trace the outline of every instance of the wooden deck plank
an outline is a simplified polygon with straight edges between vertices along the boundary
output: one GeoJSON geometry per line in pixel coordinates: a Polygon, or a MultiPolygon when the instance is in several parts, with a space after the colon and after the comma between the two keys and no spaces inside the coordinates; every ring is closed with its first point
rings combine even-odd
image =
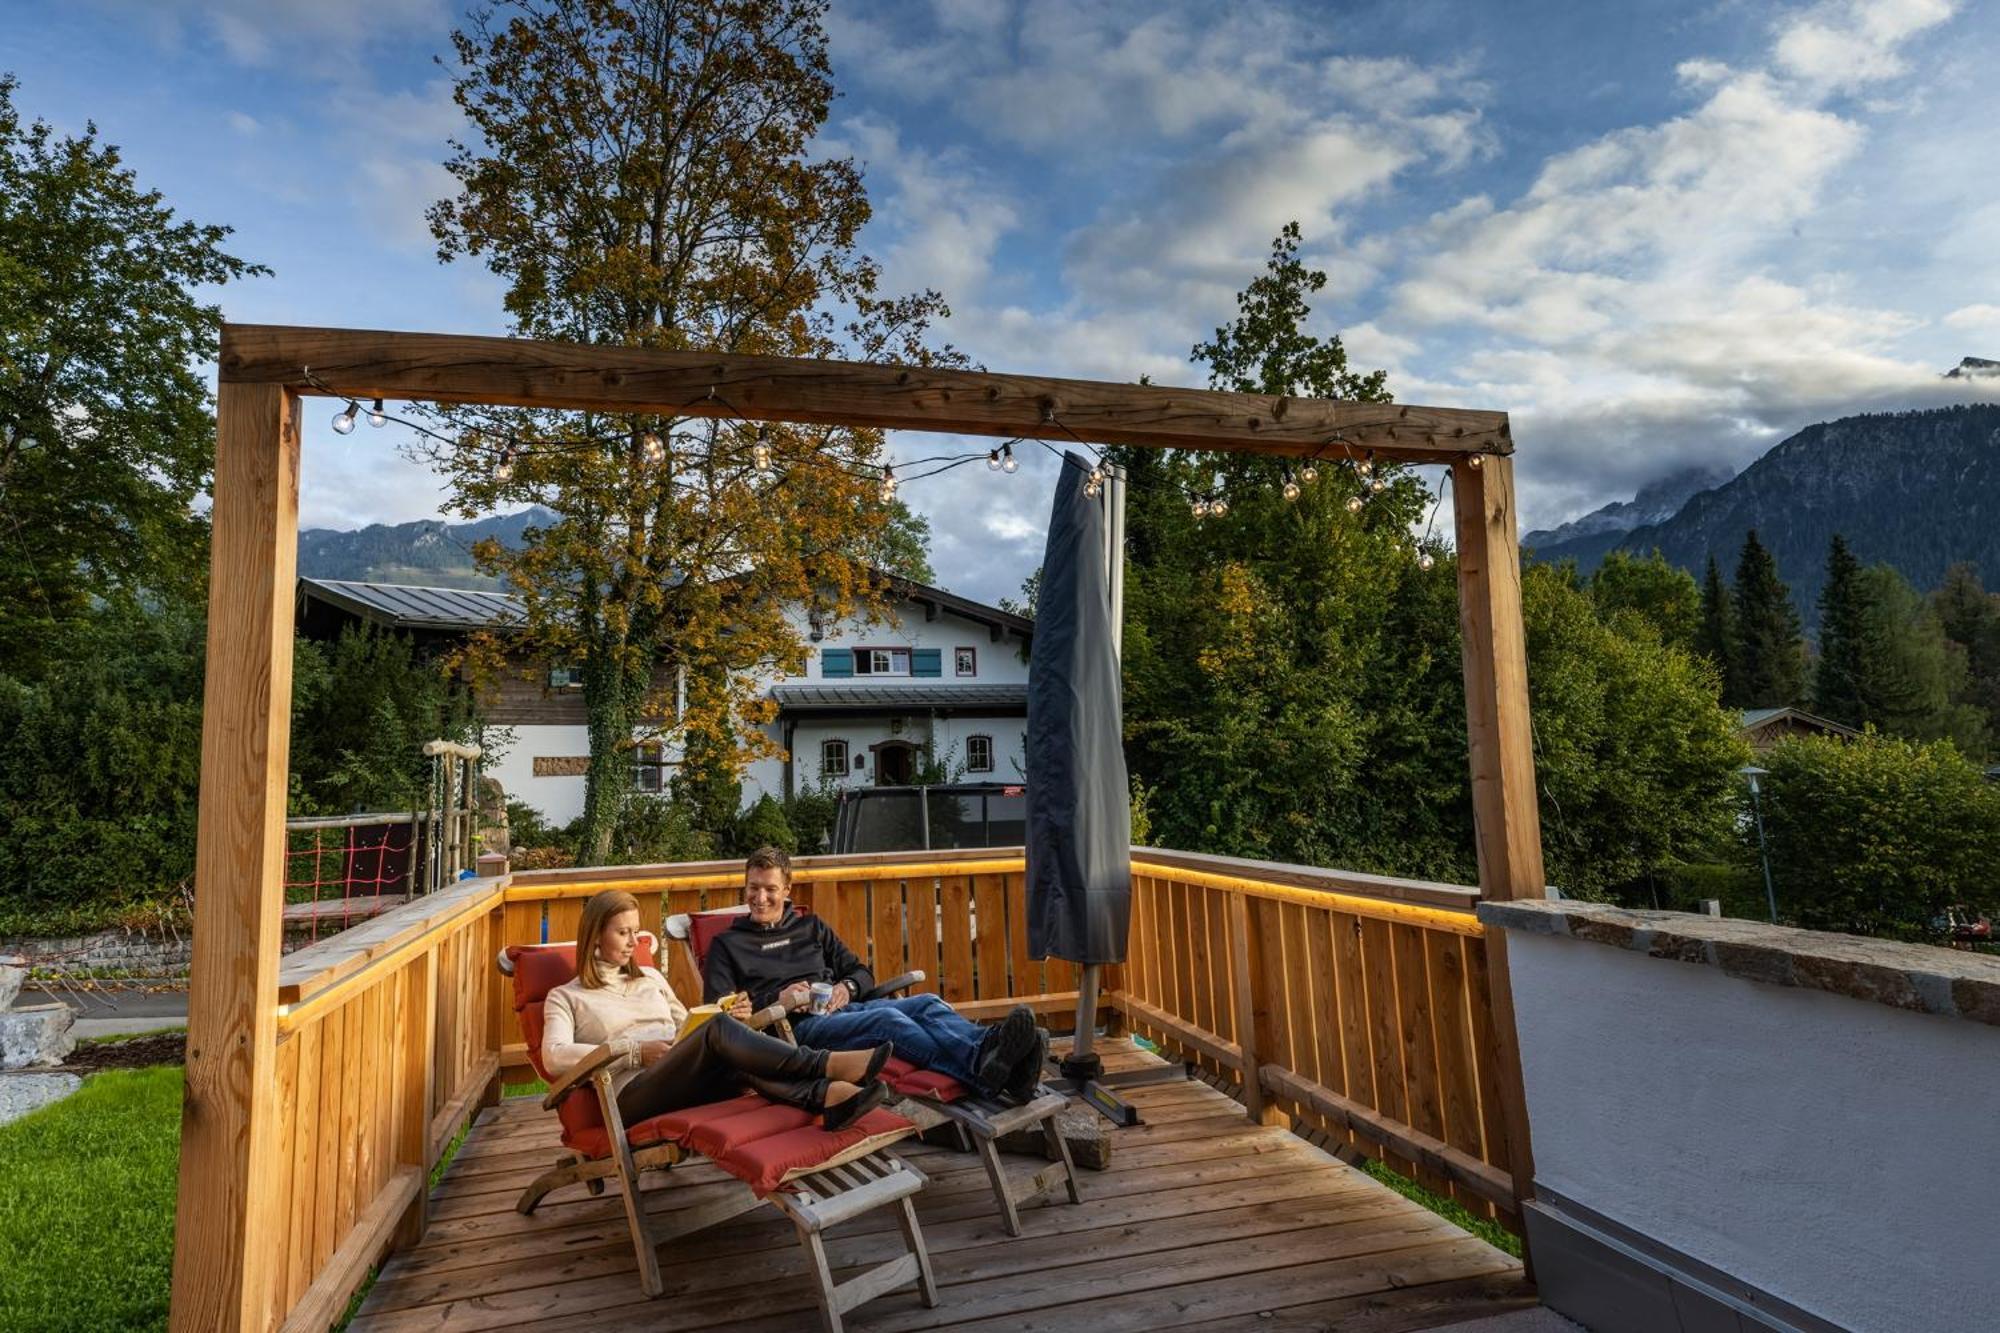
{"type": "MultiPolygon", "coordinates": [[[[1353,1313],[1378,1333],[1513,1308],[1522,1302],[1519,1265],[1282,1128],[1250,1124],[1236,1101],[1205,1083],[1190,1080],[1130,1090],[1148,1123],[1120,1132],[1109,1170],[1085,1173],[1083,1205],[1046,1204],[1023,1212],[1024,1237],[1005,1236],[976,1157],[910,1140],[894,1150],[930,1178],[916,1201],[944,1300],[933,1310],[900,1291],[848,1315],[852,1330],[954,1328],[1151,1329],[1228,1323],[1272,1310],[1315,1310],[1325,1321],[1353,1313]]],[[[766,1210],[674,1243],[662,1252],[669,1297],[649,1302],[639,1290],[616,1186],[596,1199],[574,1186],[551,1195],[532,1218],[512,1211],[519,1190],[555,1159],[555,1119],[525,1097],[484,1112],[432,1200],[433,1223],[419,1246],[391,1257],[352,1327],[358,1333],[409,1328],[790,1329],[811,1313],[812,1295],[788,1225],[766,1210]]],[[[828,1233],[828,1260],[841,1275],[893,1258],[901,1244],[892,1210],[881,1210],[828,1233]]],[[[689,1162],[649,1187],[644,1204],[654,1216],[699,1206],[741,1186],[707,1163],[689,1162]]],[[[1105,1044],[1108,1066],[1134,1068],[1159,1062],[1124,1041],[1105,1044]]]]}

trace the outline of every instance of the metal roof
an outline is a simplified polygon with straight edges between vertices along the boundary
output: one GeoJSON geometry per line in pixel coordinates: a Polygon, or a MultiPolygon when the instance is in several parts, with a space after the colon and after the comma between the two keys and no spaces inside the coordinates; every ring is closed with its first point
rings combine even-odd
{"type": "Polygon", "coordinates": [[[524,614],[519,600],[511,594],[472,590],[384,583],[300,578],[301,593],[391,627],[470,630],[507,627],[520,623],[524,614]]]}
{"type": "Polygon", "coordinates": [[[848,685],[780,684],[772,687],[772,696],[783,710],[860,711],[950,709],[1026,709],[1027,687],[1026,683],[963,685],[942,684],[848,685]]]}

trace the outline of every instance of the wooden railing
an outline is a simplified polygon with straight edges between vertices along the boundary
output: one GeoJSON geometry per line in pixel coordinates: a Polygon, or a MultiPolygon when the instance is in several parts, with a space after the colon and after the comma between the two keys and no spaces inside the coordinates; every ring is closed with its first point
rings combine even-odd
{"type": "MultiPolygon", "coordinates": [[[[1106,973],[1099,1010],[1237,1086],[1251,1116],[1313,1125],[1487,1214],[1514,1225],[1483,937],[1471,889],[1179,853],[1137,850],[1129,956],[1106,973]]],[[[738,904],[743,870],[736,861],[538,872],[462,882],[287,958],[279,975],[275,1098],[278,1148],[254,1187],[275,1191],[281,1227],[249,1261],[270,1265],[270,1326],[322,1333],[375,1261],[423,1234],[428,1176],[455,1132],[506,1083],[533,1079],[495,956],[505,945],[574,939],[584,900],[605,887],[634,893],[646,928],[658,932],[666,915],[738,904]]],[[[1024,864],[1019,848],[799,860],[793,897],[824,917],[881,978],[920,968],[930,989],[975,1019],[1027,1002],[1057,1032],[1072,1028],[1079,988],[1074,964],[1028,956],[1024,864]]],[[[702,989],[683,950],[669,941],[664,964],[676,992],[691,999],[702,989]]]]}
{"type": "Polygon", "coordinates": [[[1505,1130],[1499,1051],[1489,993],[1484,934],[1472,911],[1477,889],[1182,853],[1135,851],[1130,954],[1111,998],[1136,1029],[1237,1084],[1253,1116],[1298,1119],[1509,1226],[1519,1226],[1505,1130]]]}
{"type": "Polygon", "coordinates": [[[340,1317],[353,1290],[392,1241],[413,1242],[421,1233],[429,1173],[466,1117],[494,1091],[497,1064],[489,1018],[494,954],[507,881],[493,878],[461,882],[286,958],[279,972],[276,1063],[276,1151],[251,1186],[277,1192],[280,1225],[249,1260],[267,1265],[271,1326],[321,1333],[340,1317]]]}

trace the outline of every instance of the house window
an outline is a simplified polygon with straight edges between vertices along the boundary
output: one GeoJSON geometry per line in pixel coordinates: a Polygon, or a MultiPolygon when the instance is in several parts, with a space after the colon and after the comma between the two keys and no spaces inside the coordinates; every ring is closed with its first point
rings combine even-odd
{"type": "Polygon", "coordinates": [[[838,778],[846,774],[848,763],[848,745],[844,739],[821,741],[820,773],[822,777],[838,778]]]}
{"type": "Polygon", "coordinates": [[[911,671],[911,654],[908,648],[874,648],[854,650],[854,671],[856,675],[877,675],[908,676],[911,671]]]}
{"type": "Polygon", "coordinates": [[[634,781],[636,789],[646,792],[659,792],[665,790],[668,766],[662,743],[641,743],[635,747],[635,760],[634,781]]]}
{"type": "Polygon", "coordinates": [[[583,684],[581,670],[572,666],[552,666],[548,672],[547,680],[548,688],[553,690],[572,689],[581,689],[583,684]]]}
{"type": "Polygon", "coordinates": [[[955,647],[955,676],[967,677],[976,675],[976,648],[968,646],[955,647]]]}
{"type": "Polygon", "coordinates": [[[966,767],[968,772],[993,772],[993,758],[992,737],[984,735],[974,735],[967,738],[966,747],[966,767]]]}

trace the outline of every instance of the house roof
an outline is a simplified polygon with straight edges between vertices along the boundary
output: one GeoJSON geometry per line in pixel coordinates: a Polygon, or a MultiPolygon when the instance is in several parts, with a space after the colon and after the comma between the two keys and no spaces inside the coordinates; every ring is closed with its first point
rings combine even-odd
{"type": "Polygon", "coordinates": [[[772,687],[772,696],[784,711],[853,712],[951,710],[1026,710],[1027,684],[906,684],[832,685],[785,683],[772,687]]]}
{"type": "Polygon", "coordinates": [[[402,629],[471,630],[506,627],[520,622],[524,614],[518,599],[506,593],[414,585],[307,578],[299,578],[299,595],[326,603],[381,625],[402,629]]]}
{"type": "Polygon", "coordinates": [[[1769,708],[1742,710],[1738,731],[1751,732],[1780,721],[1789,721],[1831,734],[1857,736],[1861,734],[1858,730],[1794,707],[1769,708]]]}

